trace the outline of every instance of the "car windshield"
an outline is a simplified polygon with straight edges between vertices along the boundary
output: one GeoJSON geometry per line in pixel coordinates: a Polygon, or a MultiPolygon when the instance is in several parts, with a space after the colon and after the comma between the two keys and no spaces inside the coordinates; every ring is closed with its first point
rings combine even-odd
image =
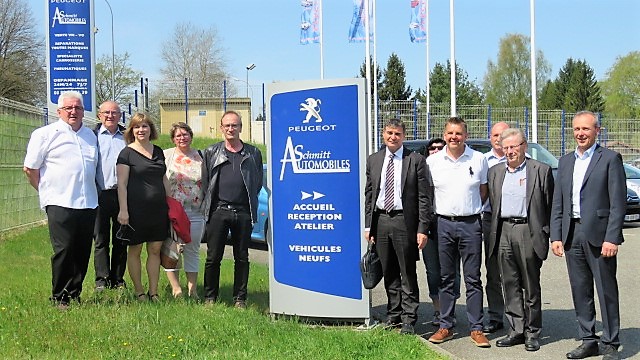
{"type": "Polygon", "coordinates": [[[628,179],[640,179],[640,169],[628,164],[624,164],[624,168],[626,177],[628,179]]]}
{"type": "Polygon", "coordinates": [[[558,169],[558,159],[551,153],[540,145],[536,143],[529,143],[528,146],[527,152],[532,158],[548,165],[553,169],[558,169]]]}

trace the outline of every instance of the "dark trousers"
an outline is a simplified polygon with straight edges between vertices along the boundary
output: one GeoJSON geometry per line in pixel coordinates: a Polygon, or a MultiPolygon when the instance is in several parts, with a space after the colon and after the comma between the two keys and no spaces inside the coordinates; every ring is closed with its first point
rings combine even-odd
{"type": "Polygon", "coordinates": [[[441,284],[440,293],[441,311],[440,328],[452,328],[456,300],[454,286],[456,268],[461,260],[462,262],[464,279],[466,287],[466,309],[471,331],[483,329],[483,292],[480,269],[482,260],[482,241],[481,218],[477,217],[462,221],[451,221],[442,217],[438,217],[439,258],[441,269],[441,284]]]}
{"type": "Polygon", "coordinates": [[[94,257],[94,262],[96,277],[96,286],[100,285],[105,286],[117,286],[125,283],[124,277],[127,259],[127,245],[115,236],[117,232],[119,225],[117,218],[119,207],[116,189],[101,191],[99,195],[99,206],[97,212],[94,233],[95,242],[94,257]],[[110,242],[112,246],[110,257],[110,242]]]}
{"type": "Polygon", "coordinates": [[[67,303],[73,299],[79,299],[82,289],[82,284],[87,271],[91,250],[93,230],[96,214],[96,209],[73,209],[50,205],[46,207],[50,239],[54,253],[51,259],[52,269],[52,293],[51,300],[62,303],[67,303]]]}
{"type": "Polygon", "coordinates": [[[502,286],[502,282],[499,265],[498,253],[497,249],[489,249],[489,240],[491,228],[491,213],[483,213],[482,218],[482,227],[484,247],[486,276],[485,293],[487,299],[489,320],[490,321],[502,323],[505,309],[502,286]],[[490,250],[494,250],[492,256],[488,255],[490,250]]]}
{"type": "Polygon", "coordinates": [[[419,289],[416,268],[416,255],[417,243],[411,244],[407,237],[406,225],[402,214],[391,216],[381,213],[378,217],[375,238],[377,250],[382,264],[384,284],[388,299],[387,310],[387,319],[397,322],[413,325],[417,322],[417,312],[419,304],[419,289]]]}
{"type": "MultiPolygon", "coordinates": [[[[423,261],[425,266],[428,290],[429,292],[429,298],[439,300],[439,295],[441,280],[438,242],[437,231],[437,221],[434,221],[429,230],[427,245],[422,249],[423,261]]],[[[459,270],[459,266],[457,266],[454,287],[455,298],[458,299],[460,296],[460,283],[461,279],[459,270]]]]}
{"type": "Polygon", "coordinates": [[[603,329],[601,340],[603,344],[616,346],[616,349],[620,345],[619,334],[620,325],[619,298],[618,286],[616,277],[617,265],[617,256],[605,258],[601,256],[601,247],[593,247],[587,240],[589,235],[581,231],[581,224],[577,222],[572,222],[568,238],[572,240],[569,249],[565,253],[574,306],[579,326],[579,338],[585,343],[598,343],[598,337],[595,330],[596,318],[594,295],[594,281],[598,293],[603,329]]]}
{"type": "Polygon", "coordinates": [[[499,262],[504,286],[506,317],[510,325],[510,336],[524,335],[528,338],[539,338],[542,327],[542,322],[540,274],[543,261],[536,255],[530,235],[528,224],[514,224],[503,222],[499,243],[499,262]]]}
{"type": "Polygon", "coordinates": [[[219,294],[220,266],[224,253],[224,249],[228,235],[231,234],[231,242],[233,247],[234,265],[234,274],[233,297],[234,301],[239,300],[245,301],[247,297],[247,289],[249,273],[249,257],[248,248],[251,237],[252,226],[251,215],[247,212],[238,212],[226,209],[218,209],[212,212],[206,226],[207,257],[206,260],[204,278],[204,290],[206,299],[217,299],[219,294]]]}

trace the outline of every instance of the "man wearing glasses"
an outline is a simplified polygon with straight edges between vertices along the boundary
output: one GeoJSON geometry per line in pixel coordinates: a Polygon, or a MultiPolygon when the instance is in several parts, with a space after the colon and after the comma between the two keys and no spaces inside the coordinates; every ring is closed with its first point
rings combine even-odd
{"type": "Polygon", "coordinates": [[[94,130],[98,138],[100,161],[99,173],[98,177],[104,180],[99,182],[100,189],[99,196],[99,205],[94,232],[95,241],[94,262],[96,276],[95,281],[95,287],[98,292],[103,291],[106,287],[121,288],[125,287],[124,275],[126,267],[127,255],[126,243],[117,237],[117,231],[119,224],[117,220],[119,209],[117,194],[116,161],[119,153],[126,145],[124,138],[125,127],[119,123],[121,112],[119,105],[113,101],[107,101],[100,105],[99,116],[100,122],[94,130]],[[110,255],[110,242],[113,249],[110,255]]]}
{"type": "Polygon", "coordinates": [[[80,296],[89,261],[98,200],[96,181],[97,166],[99,158],[96,135],[83,124],[84,109],[82,95],[74,90],[61,93],[58,99],[58,121],[34,130],[29,141],[23,169],[31,185],[38,191],[41,208],[46,211],[50,238],[54,253],[52,257],[52,301],[61,310],[66,310],[72,300],[80,301],[80,296]]]}
{"type": "Polygon", "coordinates": [[[257,148],[243,142],[240,138],[242,123],[240,115],[234,111],[226,111],[221,118],[220,130],[225,140],[210,146],[203,152],[202,173],[202,188],[205,192],[203,205],[206,222],[205,238],[207,243],[207,255],[204,278],[205,304],[211,304],[218,300],[219,290],[220,267],[227,238],[230,233],[234,259],[234,278],[233,295],[234,307],[242,309],[246,308],[247,288],[249,272],[248,246],[251,239],[252,226],[257,220],[258,195],[262,187],[263,168],[261,151],[257,148]]]}
{"type": "Polygon", "coordinates": [[[540,270],[549,250],[550,218],[554,184],[553,174],[549,166],[535,160],[526,158],[527,143],[524,133],[519,129],[507,129],[500,134],[499,141],[507,159],[506,164],[499,164],[490,169],[488,175],[489,196],[492,209],[492,219],[489,238],[484,240],[495,247],[494,254],[498,259],[504,285],[504,294],[506,314],[510,328],[507,336],[497,341],[497,347],[507,347],[524,344],[527,351],[536,351],[540,348],[539,339],[542,327],[540,270]]]}

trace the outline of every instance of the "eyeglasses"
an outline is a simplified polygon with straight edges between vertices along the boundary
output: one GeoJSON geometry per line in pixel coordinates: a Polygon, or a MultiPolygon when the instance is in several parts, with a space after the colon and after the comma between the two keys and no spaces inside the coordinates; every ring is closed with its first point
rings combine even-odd
{"type": "Polygon", "coordinates": [[[58,108],[65,111],[68,113],[70,113],[74,110],[79,112],[84,110],[84,108],[80,106],[66,106],[68,107],[64,107],[58,108]]]}
{"type": "Polygon", "coordinates": [[[521,144],[510,146],[503,146],[502,149],[504,151],[508,151],[513,150],[517,148],[518,148],[524,144],[524,141],[520,143],[521,144]]]}
{"type": "Polygon", "coordinates": [[[224,127],[223,128],[227,129],[231,128],[235,129],[240,127],[242,125],[240,124],[224,124],[220,126],[224,127]]]}
{"type": "Polygon", "coordinates": [[[124,242],[129,242],[132,235],[132,232],[135,232],[135,230],[131,225],[127,224],[121,224],[117,232],[116,233],[116,238],[117,238],[124,242]]]}
{"type": "Polygon", "coordinates": [[[443,145],[441,146],[429,146],[428,149],[429,151],[438,150],[443,150],[444,146],[443,145]]]}
{"type": "Polygon", "coordinates": [[[119,111],[101,111],[100,114],[107,115],[115,116],[121,114],[121,112],[119,111]]]}

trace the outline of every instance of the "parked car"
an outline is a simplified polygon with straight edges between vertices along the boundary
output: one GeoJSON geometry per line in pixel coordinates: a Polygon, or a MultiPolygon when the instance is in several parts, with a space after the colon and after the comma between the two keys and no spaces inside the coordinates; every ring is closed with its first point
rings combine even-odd
{"type": "Polygon", "coordinates": [[[259,243],[268,244],[270,243],[268,227],[269,211],[269,201],[270,191],[267,186],[267,165],[263,163],[263,185],[258,197],[258,206],[257,215],[258,219],[256,223],[254,224],[251,236],[252,241],[259,243]]]}
{"type": "Polygon", "coordinates": [[[624,164],[624,168],[626,177],[627,191],[627,209],[625,217],[625,221],[636,221],[640,220],[640,198],[637,193],[640,193],[640,170],[636,167],[629,164],[624,164]]]}

